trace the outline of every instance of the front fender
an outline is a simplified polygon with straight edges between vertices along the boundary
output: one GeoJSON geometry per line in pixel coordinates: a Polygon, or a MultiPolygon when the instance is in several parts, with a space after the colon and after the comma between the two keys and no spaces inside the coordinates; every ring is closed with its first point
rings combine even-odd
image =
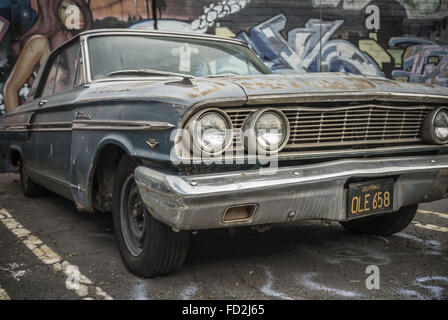
{"type": "Polygon", "coordinates": [[[100,155],[106,146],[114,145],[130,156],[142,159],[147,159],[153,161],[169,161],[169,154],[165,154],[163,151],[151,149],[146,142],[149,136],[155,136],[159,138],[168,134],[168,140],[162,141],[169,141],[169,134],[160,132],[111,132],[74,130],[72,137],[71,166],[71,186],[72,196],[79,211],[93,211],[93,201],[92,196],[93,182],[100,155]]]}

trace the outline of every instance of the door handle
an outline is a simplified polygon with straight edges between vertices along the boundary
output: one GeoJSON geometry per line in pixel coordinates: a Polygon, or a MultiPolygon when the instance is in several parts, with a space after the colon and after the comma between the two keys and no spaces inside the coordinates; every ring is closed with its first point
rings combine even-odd
{"type": "Polygon", "coordinates": [[[37,105],[42,106],[48,102],[47,100],[42,100],[37,103],[39,104],[37,105]]]}

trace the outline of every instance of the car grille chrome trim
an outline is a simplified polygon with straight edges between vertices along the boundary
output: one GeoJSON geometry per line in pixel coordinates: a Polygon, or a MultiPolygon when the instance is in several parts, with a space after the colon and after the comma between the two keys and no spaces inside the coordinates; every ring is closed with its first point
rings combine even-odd
{"type": "MultiPolygon", "coordinates": [[[[429,106],[385,106],[369,104],[368,105],[326,108],[322,108],[294,106],[276,107],[284,113],[290,122],[291,132],[288,143],[281,153],[290,151],[333,150],[342,147],[350,147],[359,148],[364,146],[369,148],[382,147],[389,145],[397,146],[422,143],[421,127],[426,116],[433,108],[429,106]]],[[[244,122],[252,112],[259,110],[259,108],[222,108],[228,115],[232,121],[234,128],[234,150],[243,148],[240,137],[244,122]]]]}

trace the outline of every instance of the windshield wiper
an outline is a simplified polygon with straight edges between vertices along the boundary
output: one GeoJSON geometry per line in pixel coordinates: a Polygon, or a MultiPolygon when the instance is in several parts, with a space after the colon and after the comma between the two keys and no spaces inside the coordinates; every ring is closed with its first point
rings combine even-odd
{"type": "Polygon", "coordinates": [[[150,69],[131,69],[127,70],[119,70],[108,73],[107,76],[120,75],[136,75],[140,76],[151,75],[172,76],[183,77],[193,78],[193,76],[185,74],[170,72],[156,70],[150,69]]]}

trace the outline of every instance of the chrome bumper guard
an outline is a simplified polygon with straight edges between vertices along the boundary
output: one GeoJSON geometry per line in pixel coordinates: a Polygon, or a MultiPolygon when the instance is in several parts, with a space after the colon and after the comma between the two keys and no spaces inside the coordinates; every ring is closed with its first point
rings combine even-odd
{"type": "Polygon", "coordinates": [[[395,177],[393,205],[394,212],[403,206],[442,199],[448,188],[448,155],[435,156],[369,159],[360,159],[340,160],[317,164],[273,169],[243,171],[187,176],[172,175],[142,166],[136,168],[135,177],[141,196],[149,211],[155,218],[177,230],[188,230],[209,229],[242,225],[256,225],[286,223],[309,219],[341,221],[347,220],[346,210],[347,204],[347,181],[351,178],[364,178],[395,177]],[[240,205],[255,205],[256,211],[250,219],[242,221],[224,222],[223,215],[227,208],[240,205]]]}

